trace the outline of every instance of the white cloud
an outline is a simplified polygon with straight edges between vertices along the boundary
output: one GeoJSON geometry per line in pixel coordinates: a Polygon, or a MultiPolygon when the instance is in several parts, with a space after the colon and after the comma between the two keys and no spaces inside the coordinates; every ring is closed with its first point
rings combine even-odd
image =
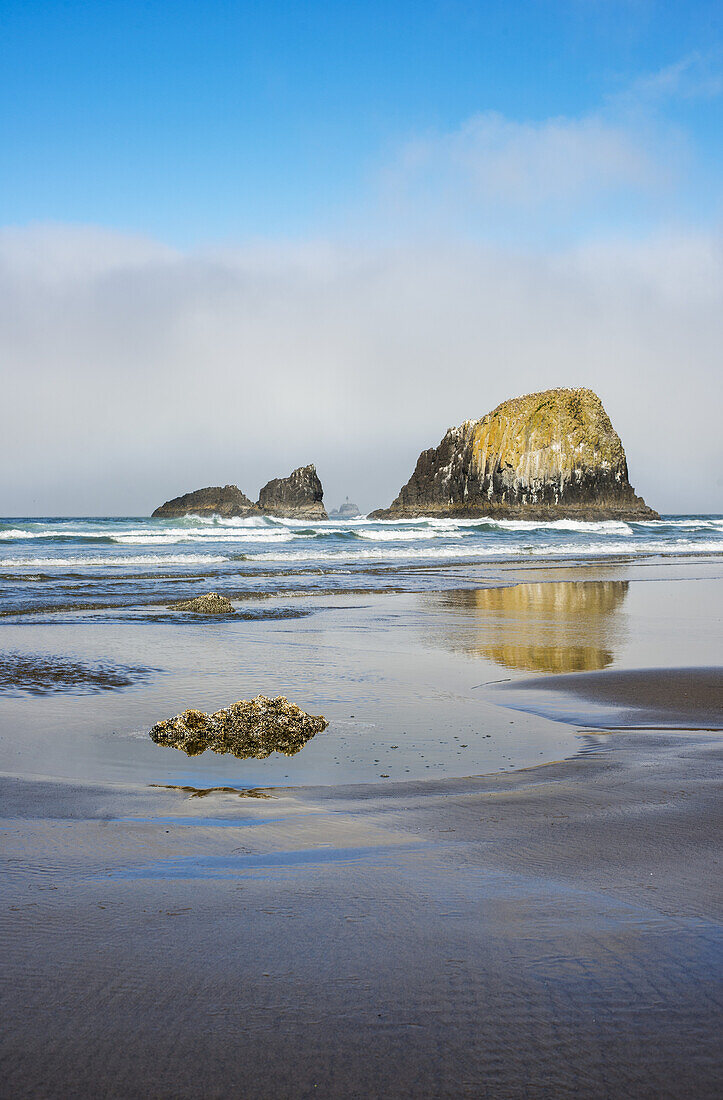
{"type": "Polygon", "coordinates": [[[508,396],[556,385],[590,385],[599,392],[627,448],[633,482],[653,506],[673,510],[723,508],[718,414],[723,278],[723,251],[712,235],[659,235],[644,242],[609,242],[544,253],[482,246],[402,244],[392,247],[343,248],[325,242],[180,253],[145,240],[69,227],[40,227],[0,234],[0,338],[4,369],[4,420],[0,456],[4,473],[0,512],[147,512],[163,498],[202,485],[236,480],[252,496],[263,481],[315,460],[333,505],[347,492],[365,508],[387,503],[406,480],[422,447],[436,443],[449,425],[484,413],[508,396]]]}
{"type": "Polygon", "coordinates": [[[456,192],[463,200],[507,206],[539,206],[552,202],[591,202],[602,194],[623,190],[646,191],[657,188],[661,181],[660,165],[640,135],[598,116],[578,118],[551,118],[536,122],[513,121],[493,111],[476,115],[452,132],[433,134],[407,143],[386,176],[386,185],[406,196],[427,192],[440,197],[456,192]]]}
{"type": "Polygon", "coordinates": [[[573,240],[581,231],[644,223],[649,228],[663,217],[673,217],[679,200],[694,204],[696,189],[720,193],[719,180],[706,178],[690,134],[675,119],[670,104],[714,98],[723,92],[723,69],[720,52],[694,52],[655,72],[644,74],[604,99],[599,108],[580,116],[515,119],[490,110],[478,112],[453,128],[411,136],[378,171],[379,193],[395,224],[444,234],[475,235],[488,239],[573,240]]]}
{"type": "Polygon", "coordinates": [[[706,53],[695,51],[656,71],[639,77],[624,94],[626,98],[644,101],[661,102],[667,99],[680,99],[689,100],[714,98],[723,93],[723,75],[720,52],[706,53]]]}

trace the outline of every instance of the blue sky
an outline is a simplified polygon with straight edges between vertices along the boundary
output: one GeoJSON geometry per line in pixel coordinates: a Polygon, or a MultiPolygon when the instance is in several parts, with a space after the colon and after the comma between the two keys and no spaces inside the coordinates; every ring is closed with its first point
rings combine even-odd
{"type": "Polygon", "coordinates": [[[626,446],[633,485],[660,511],[723,511],[723,460],[719,422],[723,295],[723,4],[645,0],[573,0],[292,3],[0,0],[0,340],[6,401],[13,411],[0,434],[0,468],[16,471],[0,483],[0,514],[147,514],[161,501],[201,485],[237,483],[253,498],[266,480],[314,460],[332,506],[348,494],[365,509],[387,504],[407,480],[421,448],[435,444],[450,425],[484,414],[507,397],[559,385],[588,385],[599,393],[626,446]]]}
{"type": "MultiPolygon", "coordinates": [[[[721,69],[723,10],[719,2],[660,3],[649,0],[535,0],[475,3],[462,0],[315,3],[243,2],[67,2],[2,0],[0,72],[2,172],[0,176],[0,208],[4,224],[49,221],[90,223],[149,234],[178,245],[261,236],[293,236],[345,231],[365,233],[369,202],[375,201],[378,176],[406,142],[427,134],[450,132],[481,111],[532,124],[556,117],[637,114],[636,126],[682,131],[687,148],[686,179],[677,182],[675,201],[689,219],[714,212],[717,199],[710,177],[721,169],[721,98],[694,87],[718,79],[721,69]],[[624,102],[640,82],[682,63],[689,66],[681,88],[624,102]]],[[[605,215],[625,217],[620,198],[605,215]]]]}

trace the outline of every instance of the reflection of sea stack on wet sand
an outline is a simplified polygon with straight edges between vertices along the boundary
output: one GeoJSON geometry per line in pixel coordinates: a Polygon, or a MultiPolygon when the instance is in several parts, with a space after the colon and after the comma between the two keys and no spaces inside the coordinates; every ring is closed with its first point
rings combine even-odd
{"type": "Polygon", "coordinates": [[[462,628],[446,641],[452,649],[467,651],[492,660],[505,668],[551,672],[566,672],[603,669],[612,662],[621,627],[618,615],[628,591],[628,581],[591,581],[587,582],[547,582],[517,585],[510,587],[448,592],[434,598],[446,608],[457,607],[473,617],[472,623],[462,628]]]}

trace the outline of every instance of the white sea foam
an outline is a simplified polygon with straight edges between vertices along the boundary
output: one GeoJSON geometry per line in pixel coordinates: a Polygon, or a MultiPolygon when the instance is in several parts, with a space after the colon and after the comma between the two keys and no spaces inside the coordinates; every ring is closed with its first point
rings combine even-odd
{"type": "Polygon", "coordinates": [[[185,543],[262,543],[266,544],[291,541],[296,536],[289,532],[263,531],[256,529],[237,533],[220,531],[179,530],[158,534],[139,533],[119,534],[112,536],[115,543],[132,545],[153,544],[169,545],[185,543]]]}
{"type": "Polygon", "coordinates": [[[26,569],[213,565],[244,557],[251,562],[286,566],[333,563],[353,569],[366,563],[483,561],[528,558],[603,558],[617,555],[723,553],[723,516],[673,516],[657,521],[624,522],[615,520],[589,521],[566,519],[548,521],[439,517],[372,520],[367,517],[321,521],[291,520],[265,516],[223,518],[190,516],[168,520],[129,518],[38,520],[9,519],[0,524],[0,542],[14,543],[1,567],[26,569]],[[28,558],[15,548],[26,541],[28,558]]]}
{"type": "Polygon", "coordinates": [[[463,539],[467,533],[461,530],[452,529],[443,531],[436,529],[429,528],[408,529],[360,530],[356,532],[359,537],[368,541],[418,541],[445,538],[463,539]]]}
{"type": "Polygon", "coordinates": [[[21,558],[0,558],[0,568],[24,568],[81,567],[183,565],[199,565],[229,561],[228,557],[216,555],[160,555],[150,554],[148,555],[67,557],[69,556],[21,558]]]}
{"type": "Polygon", "coordinates": [[[405,548],[384,546],[377,549],[358,548],[341,550],[307,550],[274,552],[270,551],[252,552],[247,555],[248,560],[275,562],[282,564],[301,562],[334,562],[414,560],[482,560],[492,558],[502,559],[523,557],[570,557],[583,558],[603,556],[635,556],[668,553],[723,553],[723,543],[711,541],[677,540],[674,544],[660,541],[636,544],[632,542],[589,542],[556,544],[539,544],[521,543],[511,544],[491,543],[484,545],[405,548]]]}
{"type": "Polygon", "coordinates": [[[559,531],[572,531],[590,533],[633,534],[633,530],[627,522],[613,520],[599,521],[587,521],[566,519],[551,521],[515,520],[495,520],[493,524],[503,530],[524,531],[542,530],[559,531]]]}

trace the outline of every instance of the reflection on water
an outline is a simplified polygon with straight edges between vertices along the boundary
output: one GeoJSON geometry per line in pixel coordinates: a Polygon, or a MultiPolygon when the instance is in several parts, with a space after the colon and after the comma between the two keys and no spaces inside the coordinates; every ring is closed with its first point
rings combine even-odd
{"type": "Polygon", "coordinates": [[[466,613],[463,624],[443,619],[444,626],[437,639],[447,648],[479,655],[508,669],[559,673],[603,669],[613,662],[615,647],[620,643],[623,628],[620,612],[628,590],[628,581],[613,581],[523,583],[512,587],[452,591],[435,595],[434,604],[445,611],[458,610],[466,613]]]}
{"type": "Polygon", "coordinates": [[[255,735],[245,732],[224,739],[206,740],[201,738],[178,741],[172,745],[190,756],[199,756],[208,748],[219,754],[229,753],[241,760],[257,759],[262,760],[268,758],[274,752],[290,757],[295,756],[315,735],[315,730],[304,732],[299,730],[289,733],[278,731],[269,731],[260,735],[255,735]]]}
{"type": "Polygon", "coordinates": [[[210,795],[229,794],[242,798],[269,799],[273,796],[267,792],[256,788],[245,789],[227,786],[220,786],[204,788],[199,788],[187,785],[180,785],[152,783],[148,786],[181,792],[187,794],[192,798],[203,798],[210,795]]]}

